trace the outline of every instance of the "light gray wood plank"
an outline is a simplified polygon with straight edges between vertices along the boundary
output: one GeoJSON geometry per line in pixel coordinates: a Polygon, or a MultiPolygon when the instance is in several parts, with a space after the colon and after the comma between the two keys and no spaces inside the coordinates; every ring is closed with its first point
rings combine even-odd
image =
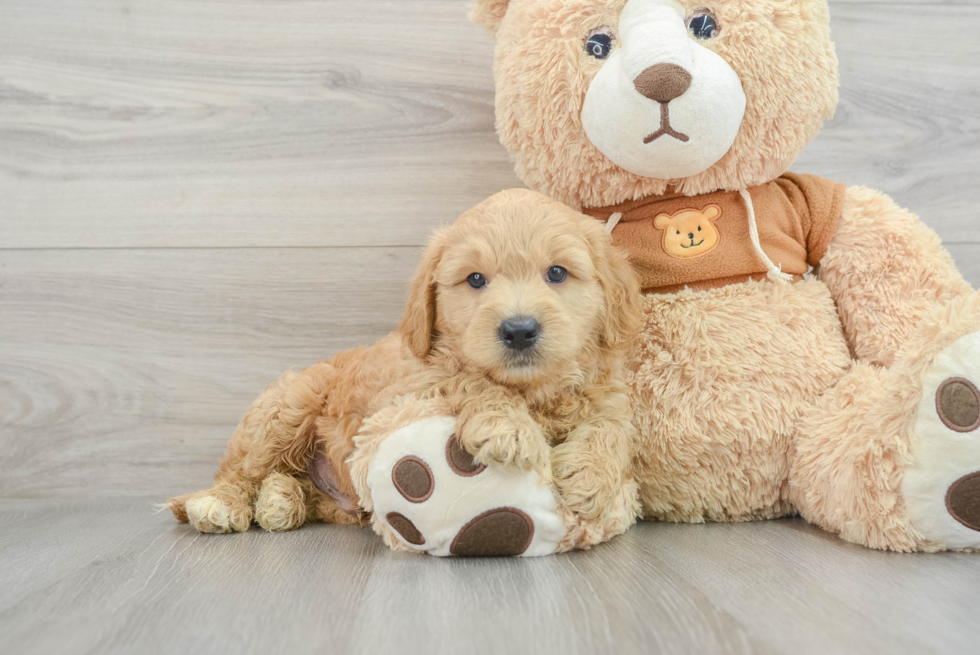
{"type": "Polygon", "coordinates": [[[640,524],[625,535],[592,551],[535,560],[440,560],[388,552],[374,533],[354,527],[315,525],[287,534],[198,535],[166,514],[151,514],[148,499],[0,500],[0,627],[6,651],[21,653],[258,652],[445,653],[455,652],[626,653],[971,653],[980,633],[973,601],[980,576],[973,554],[895,555],[846,545],[799,520],[709,525],[640,524]]]}
{"type": "Polygon", "coordinates": [[[129,246],[400,245],[422,243],[434,224],[454,218],[481,198],[519,183],[493,132],[490,43],[481,28],[466,21],[468,3],[462,0],[378,0],[268,3],[251,0],[128,0],[5,0],[0,33],[0,245],[11,247],[129,246]]]}
{"type": "MultiPolygon", "coordinates": [[[[129,0],[5,0],[0,33],[0,240],[6,247],[126,246],[402,245],[422,243],[433,225],[449,219],[497,190],[520,184],[493,132],[492,44],[479,27],[467,23],[465,0],[379,0],[269,3],[244,0],[129,0]]],[[[980,41],[956,35],[957,26],[980,23],[980,5],[832,4],[833,31],[842,64],[842,101],[838,115],[798,162],[796,169],[882,189],[921,215],[949,242],[980,242],[975,179],[980,175],[980,94],[980,41]]]]}
{"type": "Polygon", "coordinates": [[[977,209],[980,193],[976,181],[980,173],[980,69],[973,63],[980,60],[980,42],[950,39],[950,27],[963,17],[980,18],[980,6],[973,2],[970,6],[893,6],[872,4],[832,5],[832,30],[840,61],[841,99],[837,114],[794,166],[794,170],[816,173],[850,184],[861,184],[882,190],[923,218],[948,243],[979,242],[980,234],[977,209]],[[963,49],[951,43],[958,40],[963,49]]]}
{"type": "Polygon", "coordinates": [[[404,305],[406,280],[418,261],[418,248],[362,249],[252,249],[0,251],[0,495],[9,497],[87,493],[168,493],[207,486],[233,427],[258,393],[290,366],[307,366],[340,350],[374,342],[394,328],[404,305]]]}

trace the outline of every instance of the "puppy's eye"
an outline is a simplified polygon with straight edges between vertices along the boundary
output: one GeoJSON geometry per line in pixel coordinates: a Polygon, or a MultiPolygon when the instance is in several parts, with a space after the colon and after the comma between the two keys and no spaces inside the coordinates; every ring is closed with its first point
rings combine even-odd
{"type": "Polygon", "coordinates": [[[547,273],[547,278],[550,282],[558,284],[564,282],[567,278],[567,270],[560,266],[551,266],[547,273]]]}
{"type": "Polygon", "coordinates": [[[467,278],[467,283],[474,289],[480,289],[487,286],[488,282],[484,275],[480,273],[471,273],[467,278]]]}
{"type": "Polygon", "coordinates": [[[586,39],[585,48],[587,53],[591,56],[597,59],[602,60],[608,57],[612,48],[613,36],[608,27],[603,26],[592,31],[586,39]]]}
{"type": "Polygon", "coordinates": [[[720,32],[720,26],[712,12],[705,8],[695,10],[687,20],[688,29],[693,36],[700,40],[708,40],[717,37],[720,32]]]}

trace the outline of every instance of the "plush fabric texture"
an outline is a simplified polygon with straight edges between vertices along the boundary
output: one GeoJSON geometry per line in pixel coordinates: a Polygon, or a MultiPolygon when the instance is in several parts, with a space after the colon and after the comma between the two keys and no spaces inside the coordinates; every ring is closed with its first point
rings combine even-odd
{"type": "MultiPolygon", "coordinates": [[[[667,179],[641,176],[617,166],[590,141],[582,125],[582,112],[589,86],[602,68],[612,63],[590,57],[583,46],[591,31],[607,25],[615,37],[626,0],[512,0],[508,3],[477,0],[473,17],[488,26],[497,39],[495,63],[497,129],[503,143],[514,157],[518,174],[529,186],[574,207],[602,207],[672,191],[687,195],[741,189],[766,183],[782,175],[833,113],[837,102],[837,61],[829,35],[829,19],[825,0],[786,3],[781,0],[720,0],[711,5],[721,27],[718,38],[700,44],[723,59],[739,77],[746,99],[745,115],[733,144],[720,160],[702,173],[667,179]]],[[[702,5],[692,2],[685,5],[687,12],[702,5]]],[[[671,113],[672,119],[681,120],[679,108],[671,113]]]]}
{"type": "Polygon", "coordinates": [[[495,62],[497,129],[526,184],[607,222],[616,242],[628,250],[644,286],[645,323],[628,361],[635,424],[641,441],[635,468],[645,517],[673,521],[744,520],[796,513],[856,544],[899,551],[973,548],[979,534],[965,517],[980,516],[975,504],[980,455],[972,422],[971,390],[980,384],[977,299],[930,228],[879,192],[784,173],[837,106],[837,68],[825,0],[720,0],[707,7],[692,0],[476,0],[474,15],[496,39],[495,62]],[[685,95],[697,87],[699,74],[711,78],[692,53],[708,49],[737,74],[745,101],[744,115],[732,146],[708,169],[695,172],[706,149],[685,150],[685,116],[728,115],[740,92],[730,91],[712,107],[685,107],[685,95]],[[708,10],[718,30],[678,41],[686,22],[708,10]],[[593,33],[612,43],[599,59],[584,46],[593,33]],[[961,380],[956,402],[936,396],[950,380],[961,380]],[[646,167],[663,143],[665,174],[646,167]],[[771,211],[769,193],[785,211],[771,211]],[[648,140],[636,136],[657,129],[648,140]]]}
{"type": "Polygon", "coordinates": [[[629,172],[649,178],[692,176],[703,172],[722,158],[731,147],[739,131],[746,110],[746,98],[738,75],[720,55],[690,37],[684,23],[684,10],[676,2],[661,0],[631,0],[624,9],[615,31],[618,43],[590,84],[581,111],[582,126],[591,143],[612,162],[629,172]]]}
{"type": "Polygon", "coordinates": [[[498,466],[487,467],[477,475],[461,476],[452,467],[447,456],[449,443],[455,437],[456,423],[452,416],[440,416],[421,403],[415,402],[416,420],[393,431],[388,428],[378,431],[377,426],[393,415],[401,422],[398,409],[380,414],[373,419],[371,428],[357,439],[364,450],[352,463],[360,498],[370,499],[372,527],[394,547],[433,555],[538,556],[554,553],[567,531],[561,515],[550,475],[543,479],[534,471],[512,472],[498,466]],[[407,459],[423,463],[431,475],[431,484],[418,497],[408,493],[397,477],[398,465],[407,459]],[[496,511],[493,519],[487,514],[496,511]],[[368,451],[371,459],[363,458],[368,451]]]}
{"type": "Polygon", "coordinates": [[[924,314],[934,307],[971,292],[971,287],[964,280],[934,231],[882,193],[863,187],[852,187],[847,190],[842,219],[820,267],[820,277],[831,290],[853,354],[859,359],[882,366],[890,366],[896,352],[905,345],[924,314]]]}
{"type": "MultiPolygon", "coordinates": [[[[746,204],[737,192],[716,192],[691,198],[677,194],[650,197],[605,208],[585,210],[589,214],[605,222],[614,213],[621,213],[620,221],[612,233],[613,243],[625,249],[640,278],[641,287],[647,292],[673,292],[685,287],[710,288],[755,275],[764,279],[768,269],[755,250],[750,238],[746,204]]],[[[787,174],[772,182],[750,189],[759,229],[761,248],[783,272],[800,277],[820,262],[836,229],[842,210],[846,186],[814,176],[787,174]]]]}
{"type": "Polygon", "coordinates": [[[936,413],[935,394],[940,381],[952,376],[971,376],[980,382],[980,363],[976,352],[980,322],[980,295],[971,293],[934,307],[921,321],[905,348],[895,354],[893,366],[885,368],[859,363],[835,387],[807,412],[797,437],[797,454],[791,477],[792,500],[807,520],[840,534],[846,540],[877,548],[902,551],[976,548],[980,543],[980,533],[957,523],[945,508],[946,489],[962,475],[980,470],[980,444],[975,433],[959,434],[943,426],[936,413]],[[968,347],[956,353],[957,342],[968,347]]]}
{"type": "Polygon", "coordinates": [[[709,290],[645,295],[645,327],[628,363],[634,403],[634,419],[641,437],[637,468],[644,517],[671,521],[742,520],[777,517],[793,513],[787,486],[793,450],[792,434],[805,410],[843,375],[852,364],[827,286],[815,281],[780,285],[767,282],[750,282],[709,290]]]}

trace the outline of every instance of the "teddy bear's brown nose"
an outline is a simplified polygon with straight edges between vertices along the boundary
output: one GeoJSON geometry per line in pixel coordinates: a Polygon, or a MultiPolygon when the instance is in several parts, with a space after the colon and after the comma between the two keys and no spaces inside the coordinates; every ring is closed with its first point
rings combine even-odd
{"type": "Polygon", "coordinates": [[[637,91],[644,96],[659,103],[668,103],[672,100],[682,95],[689,89],[692,79],[690,73],[678,65],[666,63],[662,63],[648,67],[635,78],[634,85],[637,91]]]}

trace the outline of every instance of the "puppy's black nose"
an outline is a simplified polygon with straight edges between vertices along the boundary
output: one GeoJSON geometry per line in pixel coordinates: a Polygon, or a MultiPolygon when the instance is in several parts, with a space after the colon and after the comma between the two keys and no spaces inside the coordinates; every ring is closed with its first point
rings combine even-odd
{"type": "Polygon", "coordinates": [[[533,317],[521,316],[508,318],[500,324],[499,337],[506,347],[515,350],[523,350],[533,346],[540,336],[540,325],[533,317]]]}

